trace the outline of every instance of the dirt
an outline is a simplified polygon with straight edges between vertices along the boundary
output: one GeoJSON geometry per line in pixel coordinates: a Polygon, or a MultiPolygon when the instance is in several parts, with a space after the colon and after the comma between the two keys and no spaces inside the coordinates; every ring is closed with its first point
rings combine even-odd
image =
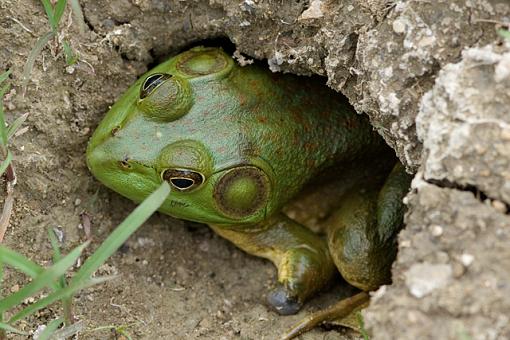
{"type": "MultiPolygon", "coordinates": [[[[181,50],[199,44],[221,45],[246,57],[264,61],[272,71],[322,75],[329,87],[344,94],[359,113],[364,112],[410,171],[416,173],[408,203],[407,227],[399,237],[399,254],[393,270],[393,284],[377,291],[369,308],[364,313],[366,325],[373,339],[413,338],[448,339],[509,339],[510,277],[509,249],[510,159],[510,122],[508,118],[510,74],[510,44],[497,35],[496,28],[510,17],[510,6],[506,0],[398,1],[377,0],[313,1],[242,1],[224,0],[196,1],[144,0],[80,1],[87,25],[81,34],[75,19],[66,12],[57,39],[51,41],[37,58],[24,98],[21,92],[23,66],[37,39],[51,29],[39,1],[0,0],[0,70],[11,69],[13,89],[4,100],[8,122],[28,111],[27,132],[15,138],[11,145],[18,177],[15,195],[15,210],[4,243],[44,265],[52,259],[46,228],[59,228],[64,233],[63,248],[69,250],[87,238],[80,216],[85,210],[92,220],[90,253],[135,206],[99,184],[86,169],[84,153],[88,139],[106,111],[137,77],[150,67],[181,50]],[[66,66],[60,46],[65,38],[79,55],[79,62],[71,67],[66,66]]],[[[270,263],[246,255],[204,227],[155,214],[99,272],[120,275],[119,279],[85,290],[75,298],[75,315],[91,329],[108,325],[126,325],[133,338],[274,339],[312,309],[337,299],[342,287],[310,303],[298,316],[282,317],[271,312],[264,303],[264,295],[271,286],[275,273],[270,263]]],[[[319,328],[300,337],[304,339],[343,339],[357,336],[339,328],[319,328]]],[[[54,318],[59,307],[44,310],[18,326],[30,331],[54,318]]],[[[9,291],[27,280],[10,270],[5,277],[4,288],[9,291]]],[[[92,331],[79,336],[88,339],[114,337],[112,331],[92,331]]]]}

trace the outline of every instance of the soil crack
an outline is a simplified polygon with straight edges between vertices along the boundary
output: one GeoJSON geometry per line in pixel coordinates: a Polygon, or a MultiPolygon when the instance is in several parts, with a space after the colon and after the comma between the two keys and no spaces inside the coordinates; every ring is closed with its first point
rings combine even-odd
{"type": "Polygon", "coordinates": [[[491,197],[474,185],[464,185],[444,179],[440,180],[436,179],[424,179],[424,181],[437,187],[453,189],[461,191],[469,192],[473,193],[474,197],[483,204],[486,204],[487,199],[491,201],[491,206],[503,213],[510,216],[510,204],[495,198],[491,197]],[[500,204],[501,208],[495,208],[500,204]],[[500,202],[495,204],[494,202],[500,202]]]}

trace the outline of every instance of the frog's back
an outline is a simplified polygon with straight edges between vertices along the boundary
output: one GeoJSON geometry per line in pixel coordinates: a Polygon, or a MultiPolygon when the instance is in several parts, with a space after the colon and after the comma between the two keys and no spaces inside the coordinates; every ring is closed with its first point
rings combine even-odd
{"type": "Polygon", "coordinates": [[[268,162],[275,173],[282,195],[290,198],[305,184],[323,170],[335,164],[350,162],[367,152],[379,150],[385,146],[381,138],[373,129],[365,116],[357,114],[343,96],[326,87],[318,77],[300,77],[287,74],[273,73],[259,66],[249,66],[244,68],[238,67],[228,79],[238,98],[240,127],[245,140],[243,144],[246,152],[253,157],[260,157],[268,162]]]}

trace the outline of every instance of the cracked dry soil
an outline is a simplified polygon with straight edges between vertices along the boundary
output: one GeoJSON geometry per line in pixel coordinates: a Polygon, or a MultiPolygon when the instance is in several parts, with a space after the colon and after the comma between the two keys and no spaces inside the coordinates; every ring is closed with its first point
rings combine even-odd
{"type": "MultiPolygon", "coordinates": [[[[498,36],[495,30],[510,21],[510,4],[505,0],[396,1],[380,0],[267,1],[199,0],[194,1],[146,0],[80,1],[88,27],[82,34],[67,13],[61,27],[61,37],[68,39],[81,60],[75,67],[66,67],[57,41],[52,41],[40,54],[30,77],[27,94],[22,99],[20,87],[23,66],[38,37],[50,29],[41,4],[35,0],[0,0],[0,69],[12,69],[13,89],[4,100],[8,122],[28,111],[27,132],[13,140],[12,149],[18,176],[15,211],[4,243],[43,264],[50,262],[51,252],[45,229],[59,227],[64,233],[63,248],[70,249],[86,239],[79,217],[85,209],[92,218],[91,232],[94,249],[135,205],[99,185],[86,170],[84,152],[88,138],[112,103],[150,66],[185,48],[206,41],[230,42],[247,58],[266,60],[272,71],[324,76],[327,85],[346,96],[359,113],[367,113],[372,123],[411,172],[416,173],[409,196],[405,230],[399,235],[399,254],[393,269],[393,284],[376,291],[370,306],[364,313],[366,326],[373,339],[509,339],[510,331],[510,43],[498,36]]],[[[205,228],[157,214],[99,271],[120,274],[122,278],[81,292],[75,299],[75,314],[91,328],[106,325],[132,324],[129,330],[133,338],[274,339],[306,313],[338,296],[328,294],[311,303],[298,316],[280,317],[267,310],[261,298],[270,287],[275,270],[266,262],[246,255],[205,228]]],[[[340,329],[318,329],[303,335],[302,339],[343,339],[358,336],[340,329]]],[[[44,310],[18,327],[30,331],[52,319],[58,311],[56,307],[44,310]]],[[[3,283],[6,290],[25,283],[23,278],[9,270],[3,283]]],[[[83,334],[81,338],[115,338],[116,334],[106,331],[83,334]]]]}

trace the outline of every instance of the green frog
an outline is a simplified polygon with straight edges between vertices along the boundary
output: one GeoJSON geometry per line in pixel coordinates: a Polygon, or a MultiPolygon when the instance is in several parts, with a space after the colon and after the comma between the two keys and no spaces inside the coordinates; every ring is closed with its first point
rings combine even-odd
{"type": "MultiPolygon", "coordinates": [[[[160,208],[161,212],[177,218],[208,224],[214,231],[248,253],[270,260],[277,268],[277,284],[267,296],[268,303],[280,314],[295,314],[305,301],[330,284],[337,272],[349,283],[364,292],[371,291],[390,281],[390,268],[396,253],[396,236],[402,226],[404,208],[402,200],[408,189],[410,178],[391,150],[374,130],[365,116],[357,114],[340,95],[327,88],[316,78],[272,73],[259,65],[240,66],[220,48],[195,47],[160,64],[136,81],[112,107],[94,132],[87,149],[87,164],[94,176],[108,187],[136,202],[141,202],[165,180],[171,185],[172,192],[160,208]]],[[[358,305],[368,299],[367,293],[361,293],[353,303],[358,305]]]]}

